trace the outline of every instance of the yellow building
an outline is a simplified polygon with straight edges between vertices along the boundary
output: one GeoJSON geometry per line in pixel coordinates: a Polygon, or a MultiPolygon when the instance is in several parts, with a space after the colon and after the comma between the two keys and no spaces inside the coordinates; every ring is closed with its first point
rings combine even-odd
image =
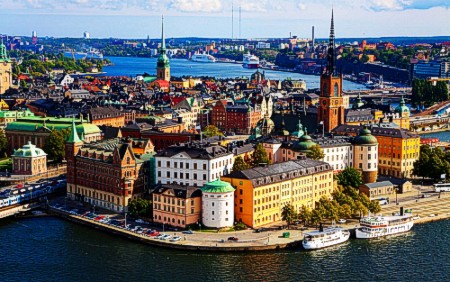
{"type": "Polygon", "coordinates": [[[0,45],[0,94],[3,94],[11,87],[12,83],[12,64],[11,60],[8,56],[6,51],[6,47],[2,42],[0,45]]]}
{"type": "MultiPolygon", "coordinates": [[[[420,152],[420,137],[419,135],[407,130],[399,128],[389,128],[374,126],[370,128],[372,135],[375,136],[378,142],[378,169],[379,175],[386,175],[401,178],[405,177],[408,178],[412,176],[413,164],[419,158],[420,152]]],[[[361,126],[341,125],[334,130],[335,134],[355,136],[362,128],[361,126]]]]}
{"type": "Polygon", "coordinates": [[[263,167],[258,167],[242,171],[232,173],[221,178],[224,181],[230,182],[236,189],[235,194],[235,219],[253,228],[281,221],[281,216],[282,208],[287,204],[291,204],[297,211],[304,205],[314,209],[315,203],[323,196],[330,197],[333,190],[333,172],[331,168],[327,163],[304,158],[304,159],[280,163],[263,167]]]}

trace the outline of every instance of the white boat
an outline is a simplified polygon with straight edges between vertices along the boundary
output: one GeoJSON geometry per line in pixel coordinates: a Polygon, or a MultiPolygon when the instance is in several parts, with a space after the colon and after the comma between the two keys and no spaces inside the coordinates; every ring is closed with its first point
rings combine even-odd
{"type": "Polygon", "coordinates": [[[304,238],[302,242],[303,248],[307,250],[319,249],[339,244],[346,242],[350,236],[350,232],[339,227],[334,227],[324,228],[321,226],[318,230],[306,233],[305,232],[304,238]]]}
{"type": "Polygon", "coordinates": [[[409,231],[414,225],[413,218],[411,214],[404,215],[384,216],[371,217],[361,218],[360,223],[361,227],[356,230],[356,238],[367,239],[392,235],[409,231]]]}
{"type": "Polygon", "coordinates": [[[252,69],[255,68],[259,68],[260,66],[260,62],[258,57],[249,53],[243,56],[243,67],[246,68],[252,69]]]}
{"type": "Polygon", "coordinates": [[[103,59],[103,54],[98,50],[94,48],[90,48],[87,52],[82,52],[68,51],[64,52],[64,56],[70,58],[74,58],[75,60],[86,59],[103,59]]]}
{"type": "Polygon", "coordinates": [[[216,62],[216,58],[211,55],[205,54],[194,54],[193,56],[192,54],[191,60],[194,62],[214,63],[216,62]]]}

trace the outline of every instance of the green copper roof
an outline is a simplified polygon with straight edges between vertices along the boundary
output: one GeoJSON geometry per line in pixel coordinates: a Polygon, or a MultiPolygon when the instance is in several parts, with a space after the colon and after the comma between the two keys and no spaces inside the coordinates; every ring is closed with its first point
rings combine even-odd
{"type": "Polygon", "coordinates": [[[403,97],[402,96],[399,106],[396,107],[395,110],[396,113],[409,113],[410,111],[408,107],[407,107],[403,97]]]}
{"type": "Polygon", "coordinates": [[[297,127],[297,131],[295,131],[290,135],[293,137],[299,138],[303,136],[306,133],[303,131],[303,127],[300,120],[299,121],[297,127]]]}
{"type": "Polygon", "coordinates": [[[10,62],[10,58],[9,58],[6,50],[6,46],[3,43],[3,39],[2,42],[0,44],[0,62],[10,62]]]}
{"type": "Polygon", "coordinates": [[[315,145],[317,144],[313,142],[311,137],[305,133],[299,140],[298,142],[294,144],[293,149],[295,150],[302,151],[306,151],[310,149],[315,145]]]}
{"type": "Polygon", "coordinates": [[[201,192],[212,193],[227,193],[234,192],[235,190],[230,183],[223,181],[220,180],[220,178],[216,180],[208,183],[201,189],[203,191],[201,192]]]}
{"type": "Polygon", "coordinates": [[[27,141],[29,142],[20,149],[16,150],[14,150],[14,152],[12,155],[12,157],[34,157],[45,156],[47,155],[42,149],[38,148],[29,141],[27,141]]]}
{"type": "Polygon", "coordinates": [[[79,138],[77,132],[74,120],[72,122],[71,128],[71,132],[69,137],[67,141],[69,143],[78,143],[83,141],[79,138]]]}
{"type": "Polygon", "coordinates": [[[367,128],[365,128],[361,130],[359,135],[354,139],[353,143],[359,145],[367,145],[378,144],[378,142],[375,136],[372,135],[370,130],[367,128]]]}
{"type": "Polygon", "coordinates": [[[364,106],[364,102],[362,100],[360,96],[360,93],[359,93],[355,101],[355,102],[352,107],[355,109],[362,108],[360,107],[364,106]]]}
{"type": "MultiPolygon", "coordinates": [[[[51,130],[55,129],[60,131],[67,128],[71,126],[72,122],[72,118],[59,118],[51,117],[29,116],[31,117],[19,118],[15,122],[9,123],[5,129],[7,131],[28,131],[33,132],[42,127],[47,128],[51,130]]],[[[80,119],[75,119],[76,126],[76,130],[79,136],[83,133],[86,135],[98,133],[102,132],[96,125],[84,122],[82,124],[80,119]]]]}

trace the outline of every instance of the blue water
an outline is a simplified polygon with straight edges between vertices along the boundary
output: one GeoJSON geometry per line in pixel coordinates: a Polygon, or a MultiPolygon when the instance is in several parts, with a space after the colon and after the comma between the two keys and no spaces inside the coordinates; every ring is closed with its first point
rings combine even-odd
{"type": "Polygon", "coordinates": [[[51,217],[44,218],[8,219],[0,221],[0,281],[284,281],[430,281],[450,281],[450,247],[449,240],[450,220],[430,223],[414,226],[411,232],[393,237],[376,240],[359,240],[353,239],[342,245],[318,251],[287,250],[257,253],[222,253],[186,252],[162,249],[126,240],[86,227],[51,217]]]}
{"type": "MultiPolygon", "coordinates": [[[[176,77],[187,76],[208,76],[220,78],[250,77],[256,70],[243,68],[241,64],[221,63],[203,63],[193,62],[183,59],[170,59],[171,75],[176,77]]],[[[122,57],[108,57],[114,65],[104,67],[103,71],[112,76],[132,76],[141,75],[145,72],[155,75],[156,59],[154,58],[122,57]]],[[[264,70],[267,79],[284,79],[288,78],[305,80],[308,88],[319,88],[319,84],[320,80],[319,76],[301,74],[297,73],[284,72],[268,70],[264,70]]],[[[363,85],[344,80],[343,90],[357,90],[368,89],[363,85]]]]}
{"type": "Polygon", "coordinates": [[[423,138],[439,138],[440,141],[444,141],[449,142],[450,140],[450,131],[445,131],[443,132],[439,132],[423,134],[419,135],[423,138]]]}

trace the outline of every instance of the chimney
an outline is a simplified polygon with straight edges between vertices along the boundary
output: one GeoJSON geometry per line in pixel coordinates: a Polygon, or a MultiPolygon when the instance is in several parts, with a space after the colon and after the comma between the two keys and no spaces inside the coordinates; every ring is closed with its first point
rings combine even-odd
{"type": "Polygon", "coordinates": [[[215,156],[216,152],[216,148],[214,145],[212,148],[212,155],[215,156]]]}

